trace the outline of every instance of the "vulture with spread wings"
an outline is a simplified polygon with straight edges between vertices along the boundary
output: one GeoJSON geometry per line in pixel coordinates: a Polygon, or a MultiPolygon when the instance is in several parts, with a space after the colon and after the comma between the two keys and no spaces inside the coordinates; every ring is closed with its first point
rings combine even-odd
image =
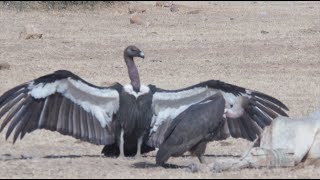
{"type": "Polygon", "coordinates": [[[102,152],[108,156],[137,156],[156,148],[162,143],[166,131],[172,121],[182,112],[192,105],[196,104],[217,93],[221,93],[227,105],[225,114],[227,119],[226,127],[227,133],[234,137],[239,137],[252,140],[259,136],[263,128],[271,123],[273,119],[280,115],[287,115],[285,111],[289,109],[278,100],[268,95],[219,81],[213,80],[206,81],[180,90],[165,90],[152,85],[141,85],[138,71],[134,61],[134,57],[144,58],[144,53],[134,46],[128,46],[124,52],[124,57],[131,83],[124,86],[118,83],[108,87],[99,87],[91,84],[69,71],[60,70],[15,87],[4,93],[0,98],[0,130],[3,131],[7,126],[6,139],[12,134],[14,143],[18,138],[22,139],[26,134],[38,129],[45,129],[58,132],[62,134],[71,136],[98,145],[106,145],[102,152]]]}

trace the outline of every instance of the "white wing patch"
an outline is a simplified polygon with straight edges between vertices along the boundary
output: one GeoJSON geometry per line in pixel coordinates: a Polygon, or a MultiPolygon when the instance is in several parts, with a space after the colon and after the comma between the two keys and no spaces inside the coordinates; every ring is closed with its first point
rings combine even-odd
{"type": "Polygon", "coordinates": [[[117,91],[112,89],[100,89],[92,87],[84,83],[79,80],[77,81],[69,78],[67,79],[58,80],[54,82],[45,84],[41,83],[34,85],[34,81],[29,84],[28,89],[30,90],[29,94],[36,99],[45,98],[55,93],[61,93],[65,97],[69,99],[75,103],[81,106],[85,111],[90,112],[98,119],[100,123],[103,128],[111,123],[113,114],[118,111],[119,107],[119,95],[117,91]]]}
{"type": "Polygon", "coordinates": [[[35,98],[38,99],[45,98],[53,94],[57,91],[57,87],[59,86],[60,82],[61,81],[56,81],[52,83],[49,83],[45,85],[42,83],[40,83],[35,86],[33,82],[29,84],[28,89],[31,90],[29,93],[30,94],[35,98]]]}
{"type": "Polygon", "coordinates": [[[168,120],[172,120],[189,107],[189,105],[184,105],[186,106],[181,106],[178,108],[167,108],[163,111],[159,112],[157,116],[153,116],[151,125],[152,127],[150,134],[151,133],[156,132],[158,128],[159,128],[162,123],[168,120]]]}
{"type": "Polygon", "coordinates": [[[218,90],[210,89],[206,87],[199,87],[197,88],[191,89],[183,91],[177,92],[158,92],[154,94],[153,99],[153,104],[152,102],[153,109],[156,115],[160,112],[165,111],[165,109],[170,108],[180,108],[180,106],[184,106],[185,105],[189,107],[193,104],[197,103],[213,95],[218,92],[218,90]]]}
{"type": "Polygon", "coordinates": [[[151,133],[156,132],[158,128],[163,122],[172,120],[189,107],[194,104],[198,103],[207,98],[213,95],[218,92],[220,91],[218,90],[210,89],[206,87],[198,87],[196,88],[178,92],[158,92],[154,94],[153,99],[152,107],[154,112],[154,116],[153,116],[151,125],[152,127],[151,133]]]}
{"type": "MultiPolygon", "coordinates": [[[[212,92],[207,90],[209,89],[206,87],[199,87],[197,88],[191,89],[179,92],[159,92],[155,93],[153,99],[158,100],[171,100],[169,101],[178,100],[184,98],[190,97],[193,96],[200,94],[211,94],[212,92]]],[[[214,94],[213,92],[212,96],[214,94]]]]}

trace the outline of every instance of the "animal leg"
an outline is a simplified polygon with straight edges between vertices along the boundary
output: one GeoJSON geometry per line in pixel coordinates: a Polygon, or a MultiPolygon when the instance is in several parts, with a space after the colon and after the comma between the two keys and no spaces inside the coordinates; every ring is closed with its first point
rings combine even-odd
{"type": "Polygon", "coordinates": [[[207,142],[201,142],[195,146],[190,150],[191,154],[197,157],[198,157],[199,160],[201,164],[206,164],[206,162],[204,156],[203,156],[205,152],[206,148],[207,142]]]}
{"type": "Polygon", "coordinates": [[[203,155],[199,155],[201,156],[198,156],[198,158],[201,164],[207,164],[207,163],[204,156],[203,155]]]}
{"type": "Polygon", "coordinates": [[[143,136],[142,136],[138,139],[137,148],[137,153],[135,157],[137,160],[137,158],[141,158],[141,148],[143,141],[143,136]]]}
{"type": "Polygon", "coordinates": [[[119,146],[120,150],[120,156],[118,157],[123,158],[125,158],[124,151],[124,131],[122,128],[120,138],[120,148],[119,146]]]}
{"type": "Polygon", "coordinates": [[[256,145],[258,143],[260,143],[260,138],[258,138],[260,137],[256,138],[250,147],[244,154],[240,159],[240,161],[247,157],[251,151],[256,145]]]}

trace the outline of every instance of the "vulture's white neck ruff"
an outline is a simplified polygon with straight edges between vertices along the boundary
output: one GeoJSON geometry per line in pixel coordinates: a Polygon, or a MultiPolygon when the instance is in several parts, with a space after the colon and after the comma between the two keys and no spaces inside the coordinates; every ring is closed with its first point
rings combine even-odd
{"type": "Polygon", "coordinates": [[[140,91],[138,93],[134,91],[132,85],[130,84],[128,84],[124,86],[124,88],[125,92],[126,92],[131,95],[135,96],[137,98],[142,95],[146,94],[150,92],[150,88],[148,86],[142,85],[140,87],[140,91]]]}

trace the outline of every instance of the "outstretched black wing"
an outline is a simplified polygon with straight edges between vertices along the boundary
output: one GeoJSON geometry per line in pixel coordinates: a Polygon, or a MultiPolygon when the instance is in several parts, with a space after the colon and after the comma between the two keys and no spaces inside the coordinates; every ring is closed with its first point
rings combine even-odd
{"type": "Polygon", "coordinates": [[[118,83],[110,87],[97,87],[85,81],[76,75],[68,71],[61,70],[53,73],[23,84],[16,87],[4,93],[0,98],[0,120],[2,123],[0,129],[2,132],[7,125],[6,139],[10,136],[14,130],[14,143],[20,135],[21,140],[26,134],[38,129],[45,129],[53,131],[57,131],[65,135],[69,135],[82,140],[95,144],[110,144],[114,143],[114,134],[112,124],[112,118],[119,108],[119,95],[118,91],[123,87],[118,83]]]}
{"type": "Polygon", "coordinates": [[[225,99],[226,105],[227,122],[224,128],[224,135],[218,139],[224,139],[231,135],[233,137],[237,138],[241,137],[249,140],[253,140],[261,134],[263,128],[270,124],[273,119],[280,115],[287,116],[287,112],[283,111],[289,109],[279,100],[263,93],[215,80],[210,80],[190,87],[178,90],[166,90],[158,88],[154,88],[154,93],[152,106],[154,114],[152,121],[152,127],[149,139],[149,144],[155,147],[159,147],[159,146],[163,140],[164,134],[172,121],[176,117],[182,112],[192,105],[197,103],[219,92],[221,92],[225,99]]]}

